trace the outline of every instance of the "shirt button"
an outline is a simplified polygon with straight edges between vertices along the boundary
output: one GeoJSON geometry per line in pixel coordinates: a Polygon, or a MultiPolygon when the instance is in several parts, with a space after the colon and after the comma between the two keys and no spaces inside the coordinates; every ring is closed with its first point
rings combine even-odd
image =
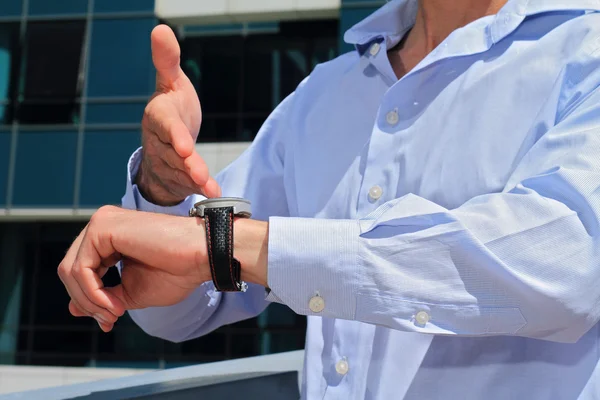
{"type": "Polygon", "coordinates": [[[388,112],[386,116],[386,122],[390,125],[394,125],[398,123],[399,119],[398,113],[397,110],[393,110],[389,112],[388,112]]]}
{"type": "Polygon", "coordinates": [[[369,52],[371,56],[376,56],[380,50],[381,47],[379,43],[374,43],[370,48],[369,52]]]}
{"type": "Polygon", "coordinates": [[[343,375],[347,374],[349,370],[349,366],[347,361],[344,358],[336,363],[335,369],[338,374],[343,375]]]}
{"type": "Polygon", "coordinates": [[[383,191],[381,187],[377,185],[371,187],[369,191],[368,195],[371,200],[375,201],[381,198],[383,191]]]}
{"type": "Polygon", "coordinates": [[[310,299],[309,303],[309,307],[312,312],[317,313],[323,311],[325,307],[325,303],[322,297],[319,296],[315,296],[310,299]]]}
{"type": "Polygon", "coordinates": [[[417,313],[415,318],[416,322],[420,325],[425,325],[429,322],[430,318],[430,317],[428,313],[424,311],[421,311],[417,313]]]}

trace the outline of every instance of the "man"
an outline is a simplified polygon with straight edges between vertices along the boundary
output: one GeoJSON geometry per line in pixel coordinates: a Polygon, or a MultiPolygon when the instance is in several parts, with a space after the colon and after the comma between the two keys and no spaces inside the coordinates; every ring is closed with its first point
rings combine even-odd
{"type": "Polygon", "coordinates": [[[595,0],[400,0],[391,2],[345,33],[345,40],[356,45],[356,51],[319,66],[271,115],[248,150],[213,180],[193,146],[202,119],[195,91],[179,67],[179,49],[172,33],[163,26],[153,31],[152,42],[158,92],[149,104],[144,119],[143,149],[131,157],[124,209],[101,208],[67,254],[58,271],[72,298],[70,309],[74,316],[94,316],[106,332],[126,309],[148,334],[178,342],[204,335],[217,327],[259,314],[270,302],[280,302],[308,318],[303,396],[310,399],[600,399],[600,247],[600,4],[595,0]],[[231,233],[233,255],[241,264],[241,278],[250,285],[245,293],[223,292],[212,281],[213,256],[204,219],[185,216],[197,201],[224,195],[250,200],[254,219],[236,218],[231,233]],[[109,266],[122,259],[122,286],[103,289],[100,278],[109,266]]]}

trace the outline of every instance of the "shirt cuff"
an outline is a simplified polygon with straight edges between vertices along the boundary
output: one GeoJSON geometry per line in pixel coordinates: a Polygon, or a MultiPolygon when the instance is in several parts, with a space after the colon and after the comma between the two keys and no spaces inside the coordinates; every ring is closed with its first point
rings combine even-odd
{"type": "Polygon", "coordinates": [[[327,220],[296,218],[271,217],[269,221],[268,284],[270,291],[266,298],[268,301],[283,303],[299,314],[308,315],[318,315],[328,317],[346,319],[354,319],[356,306],[356,297],[363,272],[358,259],[360,227],[359,221],[351,220],[327,220]]]}
{"type": "Polygon", "coordinates": [[[126,192],[122,199],[122,206],[123,208],[163,214],[182,216],[186,216],[195,203],[204,199],[204,197],[199,195],[194,195],[188,196],[185,200],[178,204],[173,206],[160,206],[147,201],[142,195],[138,187],[134,182],[138,172],[142,155],[142,149],[140,146],[132,155],[128,163],[126,192]]]}

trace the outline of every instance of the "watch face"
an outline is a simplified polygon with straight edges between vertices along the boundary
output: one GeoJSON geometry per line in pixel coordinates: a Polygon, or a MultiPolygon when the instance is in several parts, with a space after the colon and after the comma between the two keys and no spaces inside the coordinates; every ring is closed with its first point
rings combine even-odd
{"type": "Polygon", "coordinates": [[[248,200],[241,198],[224,197],[220,198],[207,199],[196,203],[190,212],[190,216],[195,216],[204,217],[204,210],[208,208],[215,208],[232,207],[235,215],[246,217],[251,217],[251,205],[248,200]]]}

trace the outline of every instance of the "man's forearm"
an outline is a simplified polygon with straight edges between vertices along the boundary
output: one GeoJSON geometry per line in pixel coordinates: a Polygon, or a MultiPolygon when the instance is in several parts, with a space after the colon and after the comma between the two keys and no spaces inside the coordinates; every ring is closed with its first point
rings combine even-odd
{"type": "Polygon", "coordinates": [[[240,261],[242,268],[242,278],[245,282],[267,286],[268,224],[267,222],[248,219],[236,219],[234,226],[234,256],[240,261]]]}

